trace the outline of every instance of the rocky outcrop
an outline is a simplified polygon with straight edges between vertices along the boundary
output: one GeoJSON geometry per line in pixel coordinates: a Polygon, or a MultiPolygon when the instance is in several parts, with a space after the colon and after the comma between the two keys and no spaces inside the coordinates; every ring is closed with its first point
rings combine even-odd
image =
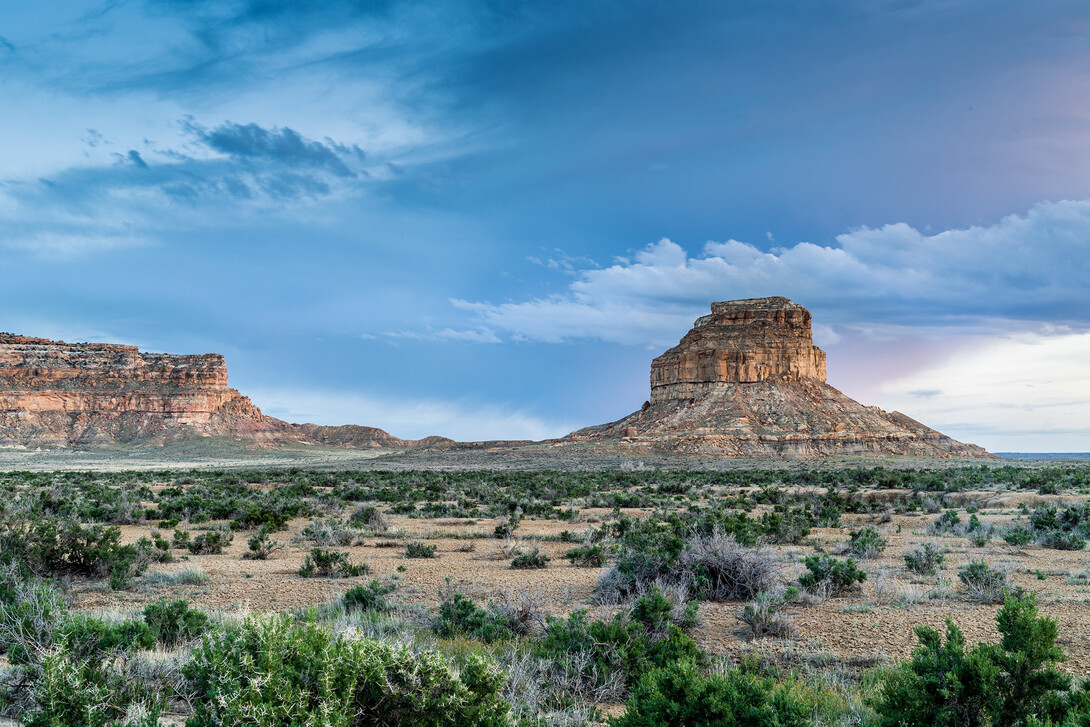
{"type": "Polygon", "coordinates": [[[808,378],[824,381],[826,377],[826,355],[813,344],[811,333],[811,314],[805,308],[781,297],[764,298],[712,303],[712,315],[702,316],[676,346],[653,360],[651,368],[651,405],[685,400],[712,390],[722,384],[755,383],[765,381],[797,381],[808,378]]]}
{"type": "Polygon", "coordinates": [[[220,354],[176,355],[140,352],[136,347],[115,344],[71,343],[0,333],[0,446],[95,446],[212,436],[241,437],[266,443],[294,443],[354,447],[402,447],[408,443],[373,427],[325,427],[314,425],[293,425],[263,414],[248,398],[229,386],[225,360],[220,354]]]}
{"type": "Polygon", "coordinates": [[[826,383],[826,355],[812,343],[810,312],[782,296],[713,303],[711,314],[698,319],[679,344],[651,362],[651,397],[640,410],[616,422],[580,430],[568,436],[566,441],[611,444],[632,452],[711,455],[729,457],[780,458],[819,458],[838,455],[857,456],[911,455],[941,457],[991,457],[982,448],[954,440],[898,412],[886,412],[876,407],[862,405],[826,383]]]}

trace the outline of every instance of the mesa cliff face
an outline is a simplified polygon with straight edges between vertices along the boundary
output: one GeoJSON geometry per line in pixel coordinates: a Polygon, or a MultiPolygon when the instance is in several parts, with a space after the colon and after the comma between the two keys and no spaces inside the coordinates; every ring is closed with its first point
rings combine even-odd
{"type": "Polygon", "coordinates": [[[367,427],[345,428],[290,424],[264,415],[247,397],[227,386],[228,376],[224,359],[220,354],[182,355],[144,353],[131,346],[111,344],[71,343],[0,333],[0,445],[60,447],[105,445],[151,440],[164,440],[211,436],[244,437],[266,442],[294,442],[358,447],[403,446],[404,442],[381,430],[367,427]]]}
{"type": "Polygon", "coordinates": [[[771,380],[796,381],[806,378],[826,381],[826,355],[813,344],[811,333],[811,314],[804,308],[781,296],[737,301],[713,303],[711,315],[700,317],[678,345],[653,360],[651,368],[651,405],[687,399],[707,392],[722,384],[737,383],[754,383],[771,380]]]}
{"type": "Polygon", "coordinates": [[[991,457],[982,448],[956,441],[900,413],[862,405],[826,383],[826,356],[812,341],[810,312],[782,296],[713,303],[711,314],[698,319],[678,345],[653,360],[651,368],[651,397],[642,409],[614,423],[579,430],[566,438],[568,442],[611,443],[627,451],[765,458],[817,458],[835,455],[868,456],[913,455],[944,457],[991,457]]]}

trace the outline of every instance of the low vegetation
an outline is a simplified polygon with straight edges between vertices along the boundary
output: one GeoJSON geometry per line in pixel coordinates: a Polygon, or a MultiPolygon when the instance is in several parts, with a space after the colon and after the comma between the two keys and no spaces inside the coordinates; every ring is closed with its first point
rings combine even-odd
{"type": "MultiPolygon", "coordinates": [[[[325,472],[305,470],[117,473],[0,473],[0,714],[33,727],[330,725],[489,725],[523,727],[682,725],[974,725],[998,727],[1090,724],[1090,688],[1065,671],[1063,644],[1077,653],[1080,632],[1039,614],[1036,587],[1050,610],[1055,586],[1086,590],[1083,569],[1031,563],[1036,554],[1082,550],[1090,533],[1090,468],[1071,465],[1041,468],[971,466],[930,469],[862,467],[691,472],[325,472]],[[898,609],[941,609],[948,601],[992,604],[1000,641],[972,645],[952,619],[942,631],[918,627],[904,661],[843,660],[810,644],[814,619],[882,623],[886,635],[901,629],[906,656],[911,631],[898,609]],[[204,610],[200,598],[222,584],[224,562],[321,591],[323,601],[293,608],[265,604],[248,615],[204,610]],[[502,573],[506,589],[449,581],[432,600],[412,578],[468,562],[502,573]],[[580,601],[557,607],[531,585],[565,577],[585,583],[580,601]],[[976,490],[1021,497],[998,509],[976,490]],[[113,610],[80,606],[88,601],[130,605],[113,610]],[[733,638],[728,659],[716,639],[733,638]]],[[[963,620],[984,607],[953,611],[963,620]]]]}

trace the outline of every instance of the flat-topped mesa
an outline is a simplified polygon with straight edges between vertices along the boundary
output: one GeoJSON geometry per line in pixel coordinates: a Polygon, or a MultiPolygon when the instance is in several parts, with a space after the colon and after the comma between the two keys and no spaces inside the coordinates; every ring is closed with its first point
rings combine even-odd
{"type": "Polygon", "coordinates": [[[754,383],[773,380],[794,381],[809,378],[824,382],[826,378],[826,354],[812,343],[811,315],[807,309],[783,297],[761,298],[711,303],[711,314],[699,318],[678,345],[653,360],[651,368],[651,405],[694,398],[725,384],[754,383]]]}
{"type": "Polygon", "coordinates": [[[279,428],[275,420],[267,420],[246,396],[229,387],[225,361],[221,354],[179,355],[140,352],[136,347],[116,344],[74,343],[0,333],[0,444],[60,446],[133,441],[150,437],[270,433],[279,428]]]}

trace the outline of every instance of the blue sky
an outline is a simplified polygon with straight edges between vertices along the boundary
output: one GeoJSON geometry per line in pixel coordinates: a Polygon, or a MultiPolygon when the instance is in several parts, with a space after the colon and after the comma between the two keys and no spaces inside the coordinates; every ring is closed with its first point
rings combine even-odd
{"type": "Polygon", "coordinates": [[[677,341],[712,300],[784,294],[814,311],[817,340],[829,354],[830,382],[865,403],[902,411],[952,435],[996,450],[1089,451],[1090,439],[1090,10],[1084,3],[935,0],[494,2],[115,0],[108,2],[9,3],[0,16],[0,277],[0,330],[72,340],[119,340],[157,351],[225,353],[233,383],[268,413],[296,421],[374,424],[403,437],[540,438],[619,418],[647,398],[649,359],[677,341]]]}

